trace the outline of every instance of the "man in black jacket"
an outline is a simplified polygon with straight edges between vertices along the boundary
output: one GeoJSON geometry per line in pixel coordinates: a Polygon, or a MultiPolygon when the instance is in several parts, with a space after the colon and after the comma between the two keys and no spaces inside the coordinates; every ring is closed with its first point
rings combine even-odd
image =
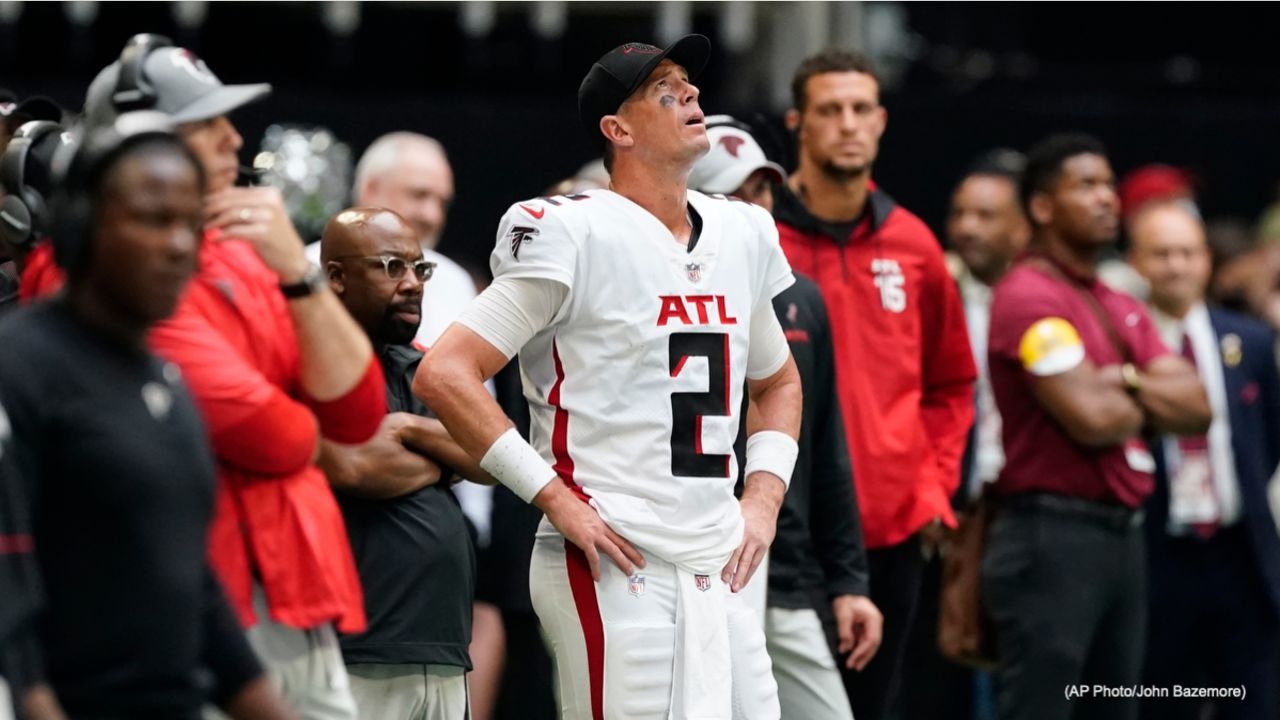
{"type": "MultiPolygon", "coordinates": [[[[835,370],[826,307],[818,287],[804,275],[796,274],[796,283],[773,299],[773,306],[789,344],[805,389],[798,459],[778,519],[776,538],[770,548],[766,610],[766,641],[778,686],[783,717],[813,720],[847,720],[853,716],[823,625],[834,620],[837,655],[848,653],[847,667],[864,667],[878,648],[883,618],[869,599],[868,571],[843,422],[834,394],[835,370]]],[[[728,116],[707,117],[710,152],[693,167],[689,187],[703,192],[727,194],[772,208],[772,182],[782,182],[781,168],[768,161],[746,126],[728,116]]],[[[737,450],[742,467],[745,438],[740,434],[737,450]]]]}
{"type": "Polygon", "coordinates": [[[5,531],[12,550],[33,551],[42,594],[36,594],[31,568],[3,576],[0,596],[9,607],[9,581],[24,589],[39,615],[24,614],[2,640],[6,652],[18,650],[5,669],[30,718],[61,718],[58,702],[71,718],[115,719],[152,717],[197,720],[206,701],[214,701],[233,718],[287,718],[289,713],[273,693],[206,559],[208,527],[214,511],[214,464],[199,415],[177,369],[146,351],[147,330],[171,313],[196,266],[206,179],[198,161],[160,118],[131,113],[67,150],[54,250],[68,274],[67,291],[54,300],[17,310],[0,329],[0,398],[13,431],[12,460],[23,485],[7,474],[0,496],[21,498],[22,505],[5,511],[30,522],[5,531]]]}
{"type": "Polygon", "coordinates": [[[458,502],[446,481],[450,467],[473,479],[487,478],[409,390],[422,353],[411,345],[419,326],[423,284],[430,279],[435,264],[424,259],[412,226],[391,210],[356,208],[340,212],[326,227],[321,242],[321,258],[332,289],[371,339],[385,375],[389,414],[374,439],[358,447],[323,442],[321,464],[339,499],[365,594],[368,631],[340,640],[360,717],[400,720],[415,718],[459,720],[468,716],[469,702],[465,673],[470,670],[471,611],[475,582],[475,551],[458,502]]]}

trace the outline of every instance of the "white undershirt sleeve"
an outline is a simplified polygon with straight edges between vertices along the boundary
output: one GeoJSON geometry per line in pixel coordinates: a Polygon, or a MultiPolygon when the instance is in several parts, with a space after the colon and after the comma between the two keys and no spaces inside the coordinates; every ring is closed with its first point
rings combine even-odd
{"type": "Polygon", "coordinates": [[[752,313],[747,368],[747,378],[751,380],[760,380],[775,374],[785,363],[790,351],[785,335],[770,302],[764,302],[752,313]]]}
{"type": "Polygon", "coordinates": [[[568,287],[562,283],[548,278],[503,276],[496,279],[462,312],[456,321],[475,332],[510,359],[537,333],[552,323],[568,298],[568,287]]]}

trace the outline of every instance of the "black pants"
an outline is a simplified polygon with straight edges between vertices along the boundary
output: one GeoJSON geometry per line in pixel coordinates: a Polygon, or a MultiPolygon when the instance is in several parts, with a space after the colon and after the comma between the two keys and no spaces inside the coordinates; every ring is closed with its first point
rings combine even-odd
{"type": "Polygon", "coordinates": [[[507,642],[505,667],[494,714],[494,720],[554,720],[558,717],[554,695],[554,674],[552,661],[542,639],[537,618],[532,612],[504,612],[503,619],[507,642]]]}
{"type": "Polygon", "coordinates": [[[1035,494],[1002,501],[990,526],[981,571],[983,600],[996,631],[999,664],[995,672],[997,717],[1002,720],[1135,720],[1139,701],[1131,698],[1096,697],[1067,697],[1067,687],[1076,685],[1131,686],[1140,681],[1146,620],[1146,571],[1141,516],[1121,508],[1056,496],[1035,494]]]}
{"type": "Polygon", "coordinates": [[[1262,580],[1246,528],[1240,526],[1222,529],[1210,539],[1163,536],[1152,541],[1151,554],[1150,626],[1144,682],[1157,687],[1246,687],[1244,699],[1155,699],[1142,702],[1143,720],[1198,720],[1208,706],[1214,707],[1216,720],[1276,720],[1280,715],[1277,679],[1280,675],[1280,632],[1275,611],[1262,580]]]}
{"type": "Polygon", "coordinates": [[[972,720],[974,713],[974,671],[953,662],[941,654],[938,647],[938,621],[940,606],[942,559],[936,553],[927,562],[924,569],[919,603],[905,653],[899,702],[898,720],[972,720]]]}
{"type": "Polygon", "coordinates": [[[867,551],[870,582],[870,598],[885,617],[881,647],[871,662],[860,672],[849,670],[841,666],[844,682],[856,720],[885,720],[898,695],[903,658],[919,598],[924,562],[918,537],[913,537],[897,545],[867,551]]]}

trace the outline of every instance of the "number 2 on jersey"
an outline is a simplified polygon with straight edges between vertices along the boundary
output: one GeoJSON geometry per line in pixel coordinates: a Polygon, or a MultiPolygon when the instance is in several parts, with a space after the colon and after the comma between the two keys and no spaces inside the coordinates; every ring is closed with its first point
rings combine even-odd
{"type": "Polygon", "coordinates": [[[708,364],[708,390],[704,392],[671,392],[672,418],[671,445],[672,455],[672,472],[673,476],[728,478],[730,468],[730,456],[726,454],[707,454],[702,452],[702,419],[708,416],[729,417],[729,376],[727,363],[729,336],[725,333],[707,333],[680,332],[669,335],[669,369],[672,378],[678,377],[684,370],[686,362],[690,357],[706,357],[708,364]]]}

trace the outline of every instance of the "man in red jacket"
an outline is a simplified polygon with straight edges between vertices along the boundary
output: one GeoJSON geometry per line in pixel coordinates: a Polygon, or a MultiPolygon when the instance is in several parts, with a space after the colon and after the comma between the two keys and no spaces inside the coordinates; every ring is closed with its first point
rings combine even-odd
{"type": "Polygon", "coordinates": [[[302,718],[355,720],[356,715],[334,631],[359,632],[366,627],[362,596],[341,513],[316,460],[321,436],[342,443],[361,443],[372,437],[385,413],[383,378],[367,337],[330,290],[323,272],[306,262],[302,244],[275,188],[234,188],[242,139],[225,114],[270,92],[270,85],[223,85],[199,58],[159,37],[140,35],[130,40],[119,60],[101,71],[88,90],[85,111],[89,124],[105,124],[122,111],[143,108],[161,111],[177,121],[179,133],[202,163],[208,179],[201,264],[173,315],[154,329],[149,340],[155,352],[177,364],[201,412],[216,457],[219,488],[209,537],[211,562],[255,649],[288,702],[302,718]]]}
{"type": "Polygon", "coordinates": [[[844,417],[869,561],[871,599],[884,615],[883,641],[878,655],[861,671],[845,670],[845,682],[856,719],[880,720],[893,705],[906,638],[915,610],[923,567],[919,533],[955,523],[949,500],[960,480],[959,466],[972,420],[976,371],[969,345],[962,302],[947,270],[939,243],[920,219],[898,205],[869,179],[887,117],[879,101],[878,80],[868,59],[853,53],[829,50],[803,61],[793,80],[794,105],[785,120],[798,139],[799,167],[779,193],[775,211],[782,247],[794,269],[815,279],[829,308],[837,374],[836,391],[844,417]]]}

